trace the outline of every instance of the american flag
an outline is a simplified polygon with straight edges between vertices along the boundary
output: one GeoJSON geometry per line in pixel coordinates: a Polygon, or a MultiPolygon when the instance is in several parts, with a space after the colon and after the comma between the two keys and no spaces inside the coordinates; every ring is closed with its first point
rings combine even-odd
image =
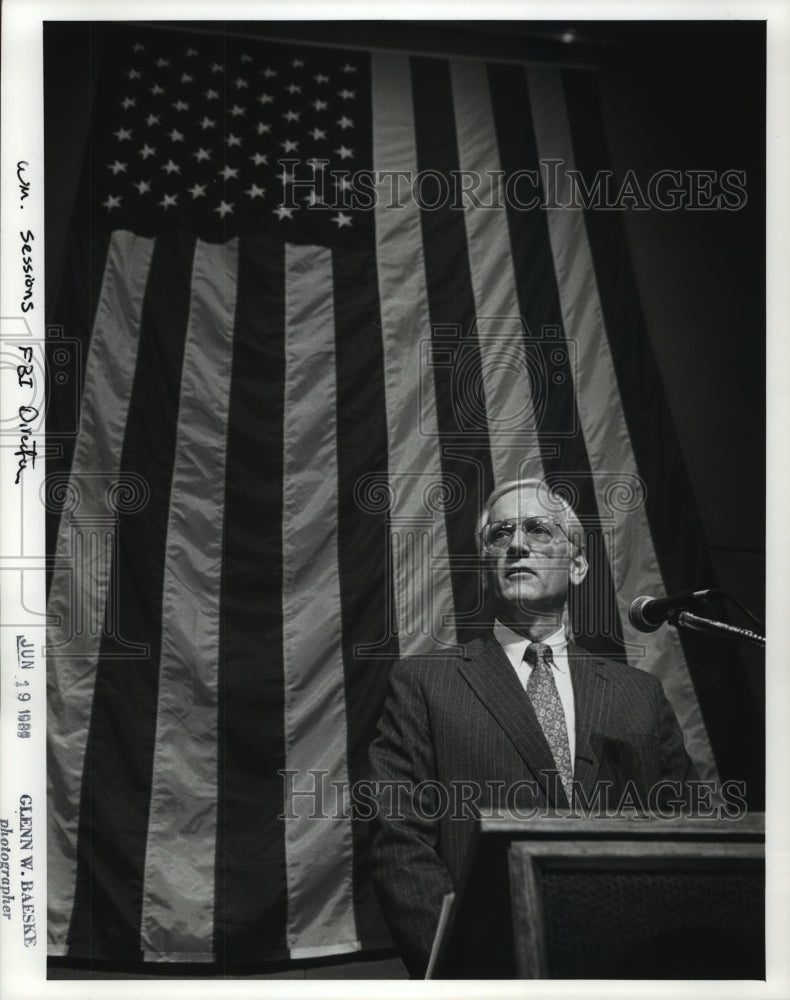
{"type": "Polygon", "coordinates": [[[516,197],[497,198],[496,187],[518,176],[540,190],[551,163],[591,175],[608,167],[593,73],[588,70],[270,42],[223,29],[173,30],[118,24],[94,27],[97,85],[92,124],[50,339],[51,391],[48,410],[49,586],[49,930],[51,955],[240,963],[269,958],[300,959],[376,948],[388,942],[366,874],[367,825],[342,808],[331,822],[312,819],[318,786],[329,791],[367,777],[366,758],[394,657],[466,640],[483,618],[473,538],[478,506],[494,485],[521,475],[545,475],[572,499],[586,527],[594,569],[572,616],[581,643],[659,674],[704,777],[751,775],[756,754],[739,662],[665,629],[647,641],[632,630],[625,614],[633,596],[712,585],[710,565],[641,315],[619,218],[610,213],[520,206],[516,197]],[[479,177],[474,196],[457,191],[479,177]]]}

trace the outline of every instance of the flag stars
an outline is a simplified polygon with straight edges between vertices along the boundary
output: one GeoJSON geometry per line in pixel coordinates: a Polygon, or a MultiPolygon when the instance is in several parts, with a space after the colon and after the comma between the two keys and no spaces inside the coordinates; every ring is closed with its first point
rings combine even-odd
{"type": "Polygon", "coordinates": [[[195,183],[191,188],[187,189],[190,194],[194,200],[200,197],[206,196],[206,185],[202,185],[195,183]]]}
{"type": "Polygon", "coordinates": [[[197,162],[202,162],[210,159],[211,155],[210,150],[205,149],[201,147],[198,150],[194,151],[192,155],[196,157],[197,162]]]}
{"type": "Polygon", "coordinates": [[[294,58],[291,63],[292,68],[299,68],[304,66],[304,61],[298,58],[294,58]]]}
{"type": "Polygon", "coordinates": [[[247,63],[252,61],[252,57],[250,54],[246,53],[241,55],[241,62],[246,63],[247,63]]]}
{"type": "Polygon", "coordinates": [[[184,141],[184,134],[180,132],[174,128],[168,134],[171,141],[176,142],[180,142],[184,141]]]}
{"type": "Polygon", "coordinates": [[[250,188],[245,191],[245,192],[251,200],[265,195],[265,188],[258,187],[257,185],[253,183],[250,188]]]}
{"type": "Polygon", "coordinates": [[[218,99],[220,95],[218,91],[212,88],[210,88],[205,92],[205,96],[207,100],[213,100],[218,99]]]}
{"type": "Polygon", "coordinates": [[[225,137],[224,141],[228,144],[229,148],[236,146],[241,146],[242,142],[241,138],[232,133],[225,137]]]}
{"type": "Polygon", "coordinates": [[[211,73],[219,73],[224,72],[225,65],[214,62],[211,67],[211,73]]]}
{"type": "Polygon", "coordinates": [[[171,159],[169,159],[167,163],[162,165],[162,169],[169,175],[173,173],[180,173],[180,166],[171,159]]]}
{"type": "Polygon", "coordinates": [[[167,68],[170,64],[170,60],[160,57],[155,64],[158,68],[167,68]]]}
{"type": "Polygon", "coordinates": [[[234,81],[234,86],[238,89],[246,89],[249,85],[246,79],[239,77],[234,81]]]}
{"type": "Polygon", "coordinates": [[[214,211],[220,213],[220,218],[224,219],[226,215],[233,212],[234,207],[234,203],[227,203],[223,200],[221,200],[219,206],[215,207],[214,211]]]}
{"type": "Polygon", "coordinates": [[[119,128],[114,134],[119,142],[129,140],[131,140],[132,133],[132,129],[119,128]]]}
{"type": "Polygon", "coordinates": [[[187,111],[189,108],[189,103],[181,100],[172,103],[172,107],[177,111],[187,111]]]}
{"type": "Polygon", "coordinates": [[[107,165],[112,172],[115,177],[119,173],[125,173],[126,171],[127,164],[120,162],[117,159],[115,162],[107,165]]]}
{"type": "Polygon", "coordinates": [[[344,192],[351,189],[352,185],[351,182],[347,176],[343,176],[334,179],[334,183],[337,188],[342,192],[344,192]]]}
{"type": "Polygon", "coordinates": [[[338,96],[340,96],[342,100],[351,100],[355,99],[355,91],[344,89],[338,92],[338,96]]]}
{"type": "Polygon", "coordinates": [[[151,188],[150,182],[146,180],[141,180],[137,182],[132,185],[137,188],[139,194],[141,195],[150,192],[151,188]]]}
{"type": "Polygon", "coordinates": [[[279,142],[283,149],[286,153],[298,150],[298,141],[287,140],[279,142]]]}
{"type": "Polygon", "coordinates": [[[263,70],[263,74],[265,78],[271,78],[277,76],[277,70],[270,67],[268,67],[263,70]]]}
{"type": "Polygon", "coordinates": [[[226,165],[219,173],[223,178],[226,181],[230,179],[236,179],[238,175],[238,168],[234,168],[226,165]]]}
{"type": "Polygon", "coordinates": [[[206,115],[200,123],[200,127],[205,130],[216,127],[216,120],[209,119],[206,115]]]}
{"type": "Polygon", "coordinates": [[[352,73],[357,71],[357,67],[351,65],[347,62],[341,69],[342,72],[347,74],[352,73]]]}
{"type": "Polygon", "coordinates": [[[340,128],[344,130],[348,128],[352,128],[354,125],[354,121],[346,116],[344,115],[335,123],[340,126],[340,128]]]}
{"type": "Polygon", "coordinates": [[[189,83],[194,81],[193,75],[185,72],[180,76],[180,82],[183,84],[189,83]]]}
{"type": "Polygon", "coordinates": [[[326,131],[319,129],[316,127],[309,133],[315,142],[316,141],[326,139],[326,131]]]}
{"type": "Polygon", "coordinates": [[[150,93],[154,96],[160,95],[164,93],[164,89],[160,85],[156,84],[150,88],[150,93]]]}
{"type": "Polygon", "coordinates": [[[129,80],[139,79],[141,77],[141,73],[137,70],[132,68],[128,70],[126,74],[129,80]]]}
{"type": "Polygon", "coordinates": [[[316,99],[311,105],[316,111],[326,110],[328,106],[328,102],[320,99],[316,99]]]}
{"type": "Polygon", "coordinates": [[[107,199],[102,203],[102,207],[105,207],[109,211],[120,207],[122,196],[109,195],[107,199]]]}
{"type": "Polygon", "coordinates": [[[324,206],[325,204],[324,200],[313,190],[302,199],[307,203],[307,207],[315,207],[324,206]]]}
{"type": "Polygon", "coordinates": [[[339,211],[339,213],[331,219],[337,225],[339,230],[345,227],[351,227],[352,221],[351,216],[339,211]]]}
{"type": "Polygon", "coordinates": [[[155,155],[157,149],[146,144],[139,152],[145,161],[151,156],[155,155]]]}
{"type": "Polygon", "coordinates": [[[262,93],[257,99],[262,105],[265,105],[273,102],[274,99],[273,96],[266,93],[262,93]]]}
{"type": "Polygon", "coordinates": [[[187,57],[194,57],[198,55],[198,50],[194,48],[190,47],[187,51],[186,53],[187,57]]]}
{"type": "Polygon", "coordinates": [[[292,82],[286,89],[290,95],[302,92],[302,87],[292,82]]]}
{"type": "Polygon", "coordinates": [[[246,113],[246,109],[238,105],[234,105],[230,110],[230,115],[234,117],[242,116],[246,113]]]}
{"type": "Polygon", "coordinates": [[[249,158],[254,161],[254,165],[258,166],[263,165],[268,163],[268,155],[257,152],[249,158]]]}
{"type": "Polygon", "coordinates": [[[134,98],[127,97],[120,103],[122,108],[126,110],[136,105],[136,99],[134,98]]]}
{"type": "Polygon", "coordinates": [[[301,116],[300,113],[294,111],[289,109],[282,117],[289,122],[298,122],[301,116]]]}
{"type": "Polygon", "coordinates": [[[288,207],[284,205],[281,205],[274,209],[272,213],[277,215],[278,221],[282,221],[285,218],[292,219],[294,208],[288,207]]]}
{"type": "Polygon", "coordinates": [[[132,47],[132,49],[136,54],[145,50],[145,45],[141,43],[137,42],[132,47]]]}
{"type": "Polygon", "coordinates": [[[257,131],[258,135],[269,133],[271,130],[271,125],[266,123],[259,122],[257,126],[257,131]]]}
{"type": "Polygon", "coordinates": [[[146,124],[150,127],[160,123],[160,115],[149,114],[145,120],[146,124]]]}
{"type": "Polygon", "coordinates": [[[314,75],[314,80],[319,84],[328,83],[331,78],[327,75],[319,73],[314,75]]]}
{"type": "Polygon", "coordinates": [[[162,200],[157,204],[165,210],[171,207],[177,207],[177,199],[178,195],[176,194],[171,195],[165,194],[162,200]]]}
{"type": "Polygon", "coordinates": [[[353,158],[353,150],[342,145],[334,152],[341,157],[340,158],[344,160],[349,158],[353,158]]]}

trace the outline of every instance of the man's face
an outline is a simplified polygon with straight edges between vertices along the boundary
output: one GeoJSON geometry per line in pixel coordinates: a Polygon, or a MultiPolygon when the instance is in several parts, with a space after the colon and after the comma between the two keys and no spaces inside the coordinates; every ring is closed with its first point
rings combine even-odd
{"type": "Polygon", "coordinates": [[[506,547],[484,552],[488,591],[493,598],[500,616],[516,621],[528,613],[561,615],[564,606],[569,582],[580,583],[586,573],[587,565],[583,554],[574,554],[574,548],[567,537],[568,526],[564,512],[556,508],[547,510],[545,494],[539,495],[533,487],[520,487],[505,494],[496,501],[490,512],[489,524],[504,521],[513,523],[518,527],[506,547]],[[557,539],[551,544],[539,546],[524,535],[521,525],[529,517],[549,518],[558,522],[562,529],[556,528],[557,539]]]}

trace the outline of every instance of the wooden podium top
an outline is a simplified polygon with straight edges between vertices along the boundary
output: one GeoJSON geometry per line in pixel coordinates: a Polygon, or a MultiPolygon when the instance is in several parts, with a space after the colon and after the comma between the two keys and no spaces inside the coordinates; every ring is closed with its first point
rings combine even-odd
{"type": "Polygon", "coordinates": [[[431,968],[431,978],[489,978],[542,977],[602,978],[558,972],[557,968],[597,967],[599,925],[612,923],[612,938],[633,933],[630,953],[644,955],[645,968],[658,967],[659,957],[678,963],[673,934],[688,945],[685,962],[711,961],[710,978],[718,978],[711,954],[724,966],[734,952],[727,936],[739,920],[748,922],[741,934],[749,940],[748,970],[759,970],[763,954],[764,851],[765,819],[762,813],[748,813],[737,819],[631,817],[583,818],[569,813],[527,818],[501,811],[479,818],[464,878],[437,932],[431,968]],[[569,951],[568,935],[581,958],[569,951]]]}

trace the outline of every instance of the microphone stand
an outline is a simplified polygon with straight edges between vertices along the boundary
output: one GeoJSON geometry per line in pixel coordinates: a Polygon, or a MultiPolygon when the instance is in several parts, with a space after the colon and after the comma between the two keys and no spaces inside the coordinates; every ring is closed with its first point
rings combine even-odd
{"type": "Polygon", "coordinates": [[[722,635],[735,638],[752,645],[764,648],[766,643],[765,637],[749,630],[699,616],[688,611],[674,610],[667,615],[667,622],[679,628],[711,634],[722,635]]]}

